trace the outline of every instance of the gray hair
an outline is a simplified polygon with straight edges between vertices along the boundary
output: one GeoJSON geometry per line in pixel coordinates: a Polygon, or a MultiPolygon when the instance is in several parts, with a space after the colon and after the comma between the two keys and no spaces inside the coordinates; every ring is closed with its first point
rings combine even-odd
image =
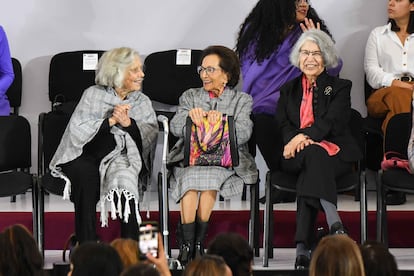
{"type": "Polygon", "coordinates": [[[132,65],[136,57],[139,57],[139,53],[132,48],[124,47],[119,48],[115,48],[105,52],[99,60],[96,71],[95,83],[98,85],[106,86],[114,88],[121,88],[123,84],[123,81],[127,68],[132,65]]]}
{"type": "Polygon", "coordinates": [[[323,31],[316,29],[312,29],[302,33],[298,40],[295,44],[290,55],[290,62],[295,66],[299,68],[299,57],[300,51],[304,43],[308,41],[311,41],[317,44],[320,49],[324,63],[326,68],[332,68],[337,66],[339,58],[333,41],[331,37],[323,31]]]}

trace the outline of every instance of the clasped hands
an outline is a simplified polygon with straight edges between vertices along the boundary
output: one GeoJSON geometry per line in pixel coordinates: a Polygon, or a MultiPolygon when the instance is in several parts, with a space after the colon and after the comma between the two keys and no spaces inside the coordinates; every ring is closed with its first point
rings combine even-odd
{"type": "Polygon", "coordinates": [[[188,115],[189,115],[192,121],[196,126],[200,126],[202,123],[204,118],[207,117],[207,121],[211,124],[215,124],[219,120],[222,118],[222,113],[216,110],[205,111],[201,108],[194,108],[189,111],[188,115]]]}
{"type": "Polygon", "coordinates": [[[294,158],[296,153],[300,152],[302,150],[306,147],[314,143],[314,141],[309,137],[301,133],[295,136],[284,146],[283,157],[286,159],[294,158]]]}
{"type": "Polygon", "coordinates": [[[131,123],[131,120],[128,114],[129,109],[131,108],[129,104],[120,104],[115,106],[111,117],[109,118],[109,122],[110,126],[112,126],[116,124],[120,124],[123,127],[129,127],[131,123]]]}

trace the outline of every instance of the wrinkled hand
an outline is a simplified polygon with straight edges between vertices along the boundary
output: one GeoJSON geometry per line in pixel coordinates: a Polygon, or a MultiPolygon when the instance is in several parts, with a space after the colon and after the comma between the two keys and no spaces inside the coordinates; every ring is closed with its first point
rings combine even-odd
{"type": "Polygon", "coordinates": [[[129,108],[130,110],[130,105],[126,104],[115,105],[111,118],[116,122],[114,123],[118,123],[123,127],[127,127],[131,125],[131,120],[128,114],[129,108]]]}
{"type": "Polygon", "coordinates": [[[314,141],[307,136],[303,134],[299,134],[294,137],[284,146],[283,157],[286,159],[294,158],[296,154],[302,150],[306,147],[314,143],[314,141]]]}
{"type": "Polygon", "coordinates": [[[203,118],[208,114],[201,108],[194,108],[189,111],[189,115],[192,121],[196,126],[200,126],[202,124],[203,118]]]}
{"type": "Polygon", "coordinates": [[[153,256],[152,255],[151,253],[147,253],[146,258],[147,256],[148,261],[155,265],[156,269],[159,271],[161,276],[171,276],[171,273],[168,266],[168,263],[164,249],[163,244],[161,233],[158,233],[158,258],[153,256]]]}
{"type": "Polygon", "coordinates": [[[207,112],[207,119],[210,124],[214,124],[218,122],[222,117],[222,113],[216,110],[211,110],[207,112]]]}
{"type": "Polygon", "coordinates": [[[320,29],[320,22],[317,22],[316,25],[314,23],[312,19],[305,18],[304,21],[304,23],[300,23],[300,26],[303,32],[305,32],[311,29],[320,29]]]}

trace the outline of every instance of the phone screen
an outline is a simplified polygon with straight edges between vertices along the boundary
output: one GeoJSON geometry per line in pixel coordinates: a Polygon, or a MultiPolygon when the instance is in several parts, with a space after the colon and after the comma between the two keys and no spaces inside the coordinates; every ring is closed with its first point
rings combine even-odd
{"type": "Polygon", "coordinates": [[[158,224],[155,222],[144,222],[140,225],[139,230],[139,242],[140,258],[145,260],[146,256],[145,255],[149,252],[153,255],[151,256],[157,257],[158,255],[158,224]]]}

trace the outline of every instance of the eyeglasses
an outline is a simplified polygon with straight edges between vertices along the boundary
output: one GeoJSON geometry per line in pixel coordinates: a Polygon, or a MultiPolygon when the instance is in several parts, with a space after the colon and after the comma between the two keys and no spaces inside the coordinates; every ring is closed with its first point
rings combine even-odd
{"type": "Polygon", "coordinates": [[[313,56],[315,58],[321,58],[322,56],[322,55],[321,51],[315,51],[301,50],[300,53],[301,56],[304,57],[308,57],[313,56]]]}
{"type": "Polygon", "coordinates": [[[305,0],[296,0],[295,3],[296,7],[298,8],[303,6],[308,7],[310,5],[309,1],[305,0]]]}
{"type": "Polygon", "coordinates": [[[200,76],[203,72],[205,72],[209,75],[214,74],[215,71],[217,70],[221,70],[221,68],[211,67],[212,66],[206,67],[206,68],[202,66],[198,66],[197,68],[197,72],[200,76]]]}

